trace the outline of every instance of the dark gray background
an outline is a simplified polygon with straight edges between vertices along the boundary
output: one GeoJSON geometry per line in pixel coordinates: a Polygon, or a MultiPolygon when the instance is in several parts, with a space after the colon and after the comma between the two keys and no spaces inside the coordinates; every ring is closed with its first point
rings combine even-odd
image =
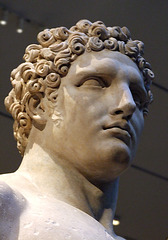
{"type": "MultiPolygon", "coordinates": [[[[148,0],[84,0],[49,0],[45,1],[41,0],[0,0],[0,4],[6,7],[10,12],[7,26],[0,26],[0,109],[1,113],[0,118],[0,126],[1,138],[0,151],[1,155],[0,168],[0,172],[3,173],[16,170],[21,160],[16,148],[16,143],[13,139],[12,126],[13,121],[9,118],[2,115],[2,112],[7,114],[3,105],[3,100],[11,88],[9,78],[11,70],[21,63],[25,47],[31,43],[36,43],[36,36],[40,29],[40,25],[44,26],[48,28],[60,26],[64,26],[69,27],[73,25],[79,20],[85,18],[91,21],[101,20],[108,26],[127,26],[130,30],[132,34],[132,38],[144,41],[145,45],[145,57],[151,63],[156,77],[154,82],[168,89],[167,63],[168,45],[168,0],[156,1],[148,0]],[[19,16],[31,21],[24,23],[24,32],[21,34],[16,33],[18,17],[19,16]]],[[[149,116],[146,120],[145,128],[134,164],[129,170],[122,175],[120,182],[120,187],[117,212],[121,219],[121,224],[115,228],[116,232],[121,235],[133,240],[166,240],[168,236],[168,162],[167,158],[168,154],[168,95],[166,90],[162,89],[157,86],[153,85],[152,90],[154,94],[154,102],[151,106],[149,116]]],[[[0,9],[0,16],[2,16],[2,9],[0,9]]]]}

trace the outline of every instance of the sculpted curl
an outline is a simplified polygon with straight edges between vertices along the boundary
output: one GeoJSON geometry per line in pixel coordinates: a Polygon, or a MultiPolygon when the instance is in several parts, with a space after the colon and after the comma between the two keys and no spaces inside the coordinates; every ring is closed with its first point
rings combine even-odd
{"type": "MultiPolygon", "coordinates": [[[[56,102],[57,93],[56,89],[59,88],[61,82],[61,78],[67,74],[72,62],[80,55],[87,51],[100,51],[107,48],[110,51],[118,51],[126,55],[136,63],[143,75],[145,85],[149,98],[149,104],[152,100],[152,95],[150,89],[151,82],[154,77],[150,64],[143,58],[144,50],[144,43],[138,40],[132,40],[129,30],[125,27],[106,27],[103,22],[99,21],[92,23],[87,20],[81,20],[74,26],[69,29],[63,27],[50,29],[46,29],[38,34],[37,39],[40,44],[31,44],[26,48],[24,56],[25,63],[20,64],[17,68],[12,71],[10,78],[13,88],[5,100],[5,105],[7,109],[12,115],[14,119],[14,135],[17,141],[17,145],[19,152],[23,155],[27,144],[27,140],[32,126],[32,117],[31,104],[38,104],[45,95],[52,104],[56,102]]],[[[146,110],[148,105],[147,103],[146,110]]]]}

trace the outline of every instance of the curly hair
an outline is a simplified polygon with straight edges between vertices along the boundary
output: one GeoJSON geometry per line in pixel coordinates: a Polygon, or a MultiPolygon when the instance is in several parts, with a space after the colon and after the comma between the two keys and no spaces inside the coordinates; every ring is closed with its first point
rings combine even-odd
{"type": "Polygon", "coordinates": [[[25,62],[21,64],[11,72],[11,78],[10,78],[13,88],[5,99],[5,105],[7,109],[12,115],[14,119],[14,136],[17,141],[17,147],[22,156],[23,155],[27,144],[28,138],[32,125],[32,115],[28,103],[32,97],[38,104],[45,95],[49,101],[55,103],[57,99],[57,90],[59,87],[61,82],[61,78],[67,74],[72,62],[80,55],[87,51],[100,51],[104,49],[107,49],[111,51],[118,51],[121,53],[126,55],[134,61],[143,75],[145,87],[149,97],[149,104],[152,100],[152,95],[150,89],[151,82],[154,77],[150,64],[143,58],[144,48],[143,42],[136,40],[132,40],[129,30],[125,27],[121,28],[117,26],[107,28],[103,22],[99,21],[92,23],[87,20],[80,20],[77,24],[69,29],[65,27],[46,29],[38,34],[37,39],[40,44],[32,44],[27,47],[25,51],[24,57],[25,62]]]}

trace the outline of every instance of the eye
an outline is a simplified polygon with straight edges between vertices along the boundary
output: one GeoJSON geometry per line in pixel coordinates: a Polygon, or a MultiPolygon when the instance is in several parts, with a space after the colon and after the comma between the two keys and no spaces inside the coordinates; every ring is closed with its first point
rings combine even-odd
{"type": "Polygon", "coordinates": [[[149,102],[147,98],[147,94],[146,93],[142,91],[143,92],[133,90],[132,93],[133,98],[136,105],[140,111],[143,111],[143,115],[146,116],[147,116],[148,112],[148,102],[149,102]]]}
{"type": "Polygon", "coordinates": [[[83,81],[82,85],[81,83],[80,86],[85,87],[93,87],[97,88],[95,87],[100,88],[104,88],[106,85],[102,79],[100,78],[88,78],[90,79],[85,79],[87,80],[83,81]]]}
{"type": "Polygon", "coordinates": [[[132,92],[132,95],[135,103],[139,109],[141,108],[142,104],[142,97],[140,93],[136,92],[132,92]]]}

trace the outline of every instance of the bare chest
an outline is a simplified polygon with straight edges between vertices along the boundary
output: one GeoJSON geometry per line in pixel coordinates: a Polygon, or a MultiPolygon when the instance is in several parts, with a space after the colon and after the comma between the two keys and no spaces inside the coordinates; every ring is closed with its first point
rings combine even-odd
{"type": "Polygon", "coordinates": [[[34,199],[34,201],[30,201],[18,220],[18,233],[15,235],[18,235],[18,240],[80,240],[112,240],[114,239],[110,236],[102,225],[94,219],[85,213],[67,204],[60,201],[52,202],[54,201],[49,201],[44,200],[38,201],[34,199]]]}

